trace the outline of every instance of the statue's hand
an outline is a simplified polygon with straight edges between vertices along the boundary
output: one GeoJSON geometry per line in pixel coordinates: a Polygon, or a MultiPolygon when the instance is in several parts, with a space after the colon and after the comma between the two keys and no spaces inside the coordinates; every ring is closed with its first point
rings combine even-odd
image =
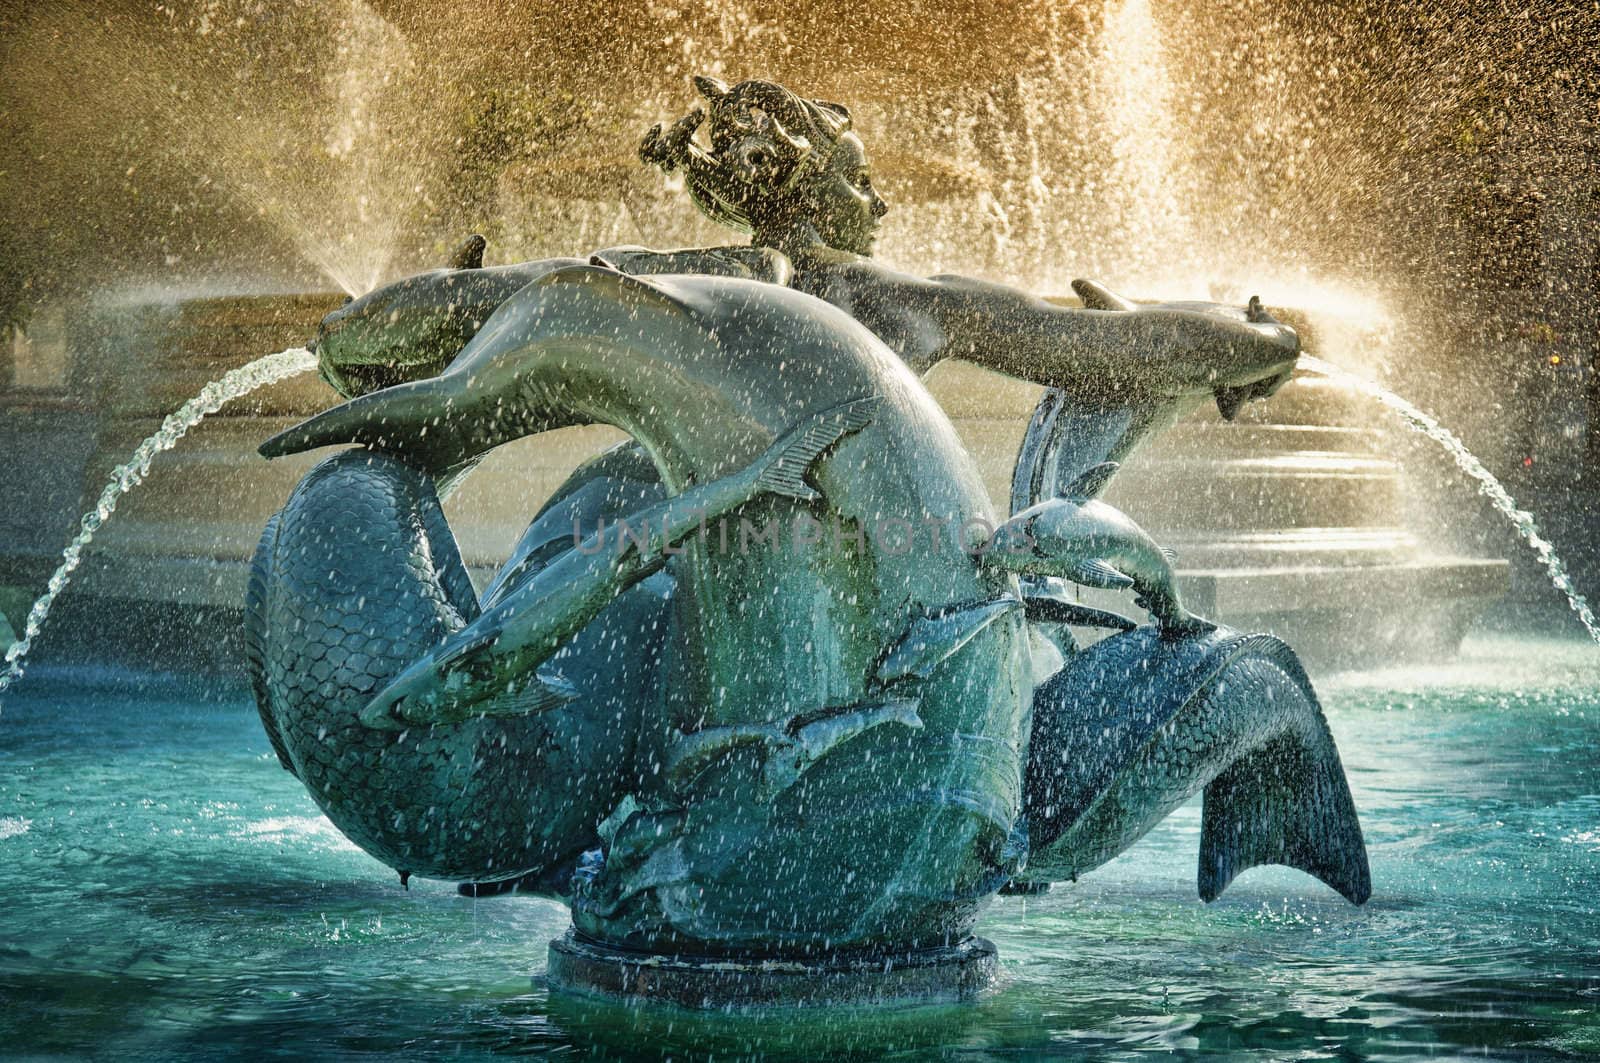
{"type": "Polygon", "coordinates": [[[671,173],[686,161],[692,139],[705,118],[704,110],[697,107],[686,116],[678,120],[665,132],[662,125],[658,123],[649,130],[639,148],[640,159],[647,164],[659,166],[664,172],[671,173]]]}

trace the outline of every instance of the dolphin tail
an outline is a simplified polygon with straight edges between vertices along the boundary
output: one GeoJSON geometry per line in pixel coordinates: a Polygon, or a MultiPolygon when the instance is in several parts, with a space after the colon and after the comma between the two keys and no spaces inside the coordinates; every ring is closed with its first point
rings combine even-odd
{"type": "Polygon", "coordinates": [[[1361,829],[1333,739],[1312,687],[1291,649],[1275,638],[1221,629],[1177,640],[1146,627],[1107,639],[1080,653],[1036,694],[1024,790],[1031,853],[1019,881],[1039,883],[1073,878],[1117,856],[1193,795],[1204,791],[1204,824],[1198,871],[1198,892],[1209,902],[1242,870],[1265,863],[1281,863],[1309,872],[1358,905],[1370,896],[1370,875],[1361,829]]]}
{"type": "Polygon", "coordinates": [[[1198,892],[1206,903],[1216,899],[1239,872],[1264,864],[1288,865],[1318,878],[1354,904],[1363,904],[1371,895],[1371,879],[1357,813],[1330,735],[1325,725],[1304,739],[1289,736],[1267,745],[1228,768],[1205,788],[1198,874],[1198,892]]]}

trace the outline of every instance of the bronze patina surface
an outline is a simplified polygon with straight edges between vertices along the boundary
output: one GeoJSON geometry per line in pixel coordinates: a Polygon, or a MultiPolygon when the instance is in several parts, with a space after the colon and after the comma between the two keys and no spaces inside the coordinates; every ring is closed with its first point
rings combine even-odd
{"type": "Polygon", "coordinates": [[[1076,283],[1085,308],[1063,308],[999,284],[897,273],[866,257],[883,211],[847,109],[766,83],[698,82],[709,108],[646,138],[645,158],[683,173],[697,205],[754,238],[754,247],[663,252],[613,247],[588,258],[483,269],[481,242],[469,241],[451,268],[398,282],[329,315],[316,341],[325,377],[352,400],[264,444],[268,456],[355,442],[312,472],[266,531],[252,578],[248,631],[262,719],[282,759],[347,835],[401,872],[520,887],[566,900],[580,936],[551,953],[557,985],[727,1004],[833,1000],[838,971],[884,967],[884,979],[849,975],[854,999],[898,998],[935,968],[927,993],[959,995],[993,954],[967,942],[981,910],[1002,887],[1072,878],[1112,858],[1195,792],[1206,793],[1199,887],[1211,899],[1242,869],[1271,861],[1303,868],[1359,904],[1371,890],[1356,812],[1315,695],[1287,645],[1213,626],[1179,604],[1167,557],[1134,523],[1093,497],[1142,440],[1208,397],[1227,413],[1283,384],[1298,352],[1297,336],[1259,306],[1133,305],[1091,282],[1076,283]],[[634,440],[589,462],[537,513],[510,560],[481,599],[472,591],[437,496],[494,446],[554,427],[613,424],[634,440]],[[1001,529],[976,469],[919,374],[954,356],[1052,387],[1018,464],[1011,522],[1001,529]],[[1135,588],[1158,621],[1079,650],[1062,622],[1135,627],[1114,614],[1073,607],[1065,582],[1135,588]],[[774,964],[819,987],[814,994],[739,975],[774,964]]]}

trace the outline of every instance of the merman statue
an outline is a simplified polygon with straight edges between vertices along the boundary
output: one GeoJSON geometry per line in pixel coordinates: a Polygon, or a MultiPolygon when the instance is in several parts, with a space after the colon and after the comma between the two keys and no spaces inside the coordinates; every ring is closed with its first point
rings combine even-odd
{"type": "Polygon", "coordinates": [[[329,315],[315,341],[324,377],[351,400],[265,443],[267,456],[353,443],[311,471],[264,533],[251,580],[247,638],[262,720],[281,759],[346,835],[401,873],[463,880],[475,894],[516,887],[567,901],[575,928],[550,951],[556,986],[704,1005],[966,997],[986,983],[995,953],[971,932],[995,893],[1074,878],[1118,854],[1194,793],[1205,792],[1198,889],[1209,901],[1240,871],[1265,862],[1301,867],[1358,904],[1371,892],[1366,855],[1344,773],[1311,685],[1287,645],[1215,626],[1183,608],[1166,554],[1129,519],[1095,498],[1139,441],[1208,397],[1229,413],[1288,379],[1298,340],[1259,307],[1137,306],[1085,281],[1075,284],[1085,308],[1064,308],[997,284],[895,273],[868,258],[883,206],[845,107],[799,97],[770,82],[697,81],[708,108],[645,138],[646,159],[683,172],[693,200],[710,216],[751,234],[752,246],[664,252],[612,247],[587,257],[485,269],[478,237],[446,269],[400,281],[329,315]],[[540,509],[489,588],[475,595],[438,501],[492,447],[551,428],[610,423],[633,438],[582,466],[540,509]],[[1050,386],[1019,459],[1009,521],[997,520],[976,469],[919,374],[953,356],[1050,386]],[[1148,626],[1073,602],[1068,583],[1133,588],[1153,618],[1148,626]],[[1119,631],[1084,649],[1060,633],[1065,622],[1119,631]]]}

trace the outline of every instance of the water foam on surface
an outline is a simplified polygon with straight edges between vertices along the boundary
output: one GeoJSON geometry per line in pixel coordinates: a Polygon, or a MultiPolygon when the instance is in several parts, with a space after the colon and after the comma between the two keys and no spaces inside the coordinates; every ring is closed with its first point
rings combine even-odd
{"type": "Polygon", "coordinates": [[[104,522],[111,517],[121,497],[143,482],[156,455],[172,448],[189,430],[230,401],[266,386],[316,368],[316,356],[304,348],[292,348],[257,359],[206,385],[199,393],[164,420],[159,430],[142,442],[127,461],[114,470],[94,509],[83,515],[79,533],[63,551],[62,560],[48,581],[46,592],[33,603],[20,638],[6,650],[4,671],[0,673],[0,694],[23,676],[25,658],[57,599],[82,561],[82,553],[104,522]]]}
{"type": "Polygon", "coordinates": [[[1448,452],[1458,467],[1478,482],[1480,492],[1510,521],[1545,566],[1553,585],[1565,595],[1571,608],[1594,640],[1600,644],[1600,624],[1584,596],[1578,591],[1552,544],[1541,535],[1533,515],[1519,507],[1501,483],[1461,441],[1458,437],[1429,414],[1407,400],[1373,381],[1315,357],[1301,354],[1299,365],[1319,374],[1337,379],[1373,398],[1402,417],[1408,425],[1436,442],[1448,452]]]}
{"type": "Polygon", "coordinates": [[[32,821],[24,818],[14,817],[0,818],[0,841],[24,835],[31,829],[32,821]]]}

